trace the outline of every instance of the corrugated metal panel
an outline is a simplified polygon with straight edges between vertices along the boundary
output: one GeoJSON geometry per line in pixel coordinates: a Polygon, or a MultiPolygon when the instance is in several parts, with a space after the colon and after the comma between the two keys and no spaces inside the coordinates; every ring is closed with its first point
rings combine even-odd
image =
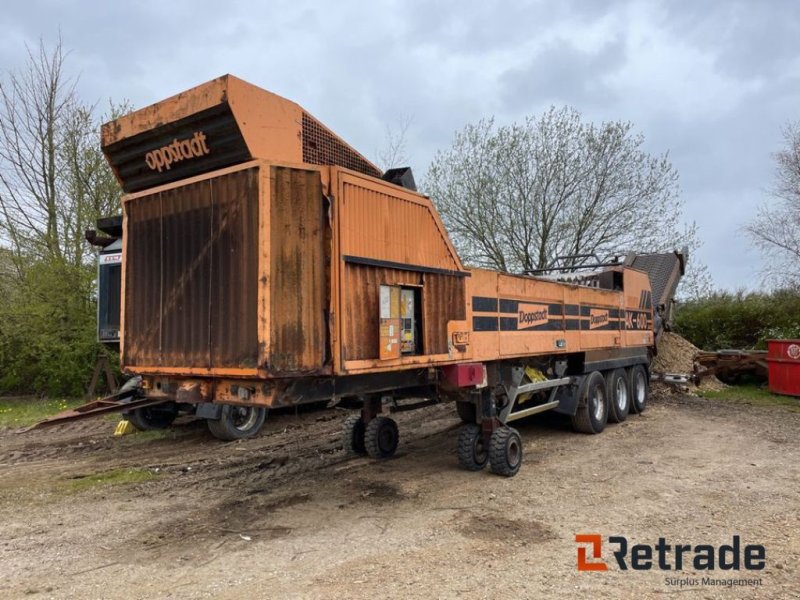
{"type": "Polygon", "coordinates": [[[453,320],[466,320],[466,307],[465,290],[466,278],[426,273],[423,277],[423,320],[426,354],[443,354],[448,352],[447,322],[453,320]]]}
{"type": "Polygon", "coordinates": [[[270,218],[271,254],[270,278],[271,321],[269,370],[282,374],[313,371],[321,369],[329,356],[326,315],[329,304],[326,271],[329,267],[330,259],[326,252],[325,240],[329,239],[327,214],[324,208],[320,172],[278,167],[271,167],[270,218]]]}
{"type": "Polygon", "coordinates": [[[362,185],[354,178],[344,177],[343,192],[343,211],[341,251],[343,255],[369,258],[379,260],[456,271],[461,270],[460,261],[451,249],[445,232],[436,219],[428,201],[410,194],[396,193],[387,186],[383,186],[384,192],[362,185]]]}
{"type": "Polygon", "coordinates": [[[377,359],[379,352],[379,288],[380,284],[395,285],[422,285],[423,318],[422,329],[424,354],[447,354],[447,322],[451,320],[462,320],[466,318],[466,309],[464,295],[465,278],[461,277],[427,273],[420,273],[348,263],[345,267],[343,289],[345,296],[343,331],[344,360],[377,359]]]}
{"type": "Polygon", "coordinates": [[[125,205],[128,227],[126,247],[125,364],[129,366],[233,367],[255,367],[257,362],[258,208],[257,168],[251,168],[130,200],[125,205]]]}

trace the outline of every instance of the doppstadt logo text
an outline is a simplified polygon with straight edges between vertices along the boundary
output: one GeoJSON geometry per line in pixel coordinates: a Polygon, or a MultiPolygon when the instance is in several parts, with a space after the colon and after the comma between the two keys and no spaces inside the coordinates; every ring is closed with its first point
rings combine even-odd
{"type": "Polygon", "coordinates": [[[549,309],[548,305],[529,304],[520,303],[518,307],[518,328],[526,328],[547,323],[549,319],[549,309]]]}
{"type": "Polygon", "coordinates": [[[145,155],[145,162],[150,169],[162,172],[163,169],[170,170],[173,164],[185,160],[201,157],[210,153],[206,140],[207,140],[205,133],[198,131],[192,137],[180,140],[176,138],[172,143],[151,151],[145,155]]]}

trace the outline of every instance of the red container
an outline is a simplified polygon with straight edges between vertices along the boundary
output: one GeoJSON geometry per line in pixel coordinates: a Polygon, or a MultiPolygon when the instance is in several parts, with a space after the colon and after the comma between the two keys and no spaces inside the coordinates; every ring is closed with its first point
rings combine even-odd
{"type": "Polygon", "coordinates": [[[800,396],[800,340],[768,340],[768,352],[767,359],[769,370],[769,389],[774,393],[795,396],[800,396]]]}

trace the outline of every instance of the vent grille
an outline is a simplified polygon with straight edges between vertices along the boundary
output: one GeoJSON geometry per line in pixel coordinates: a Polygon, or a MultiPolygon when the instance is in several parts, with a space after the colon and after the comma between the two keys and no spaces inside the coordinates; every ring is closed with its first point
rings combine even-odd
{"type": "Polygon", "coordinates": [[[302,116],[302,136],[303,162],[310,164],[323,165],[334,165],[344,167],[379,179],[383,174],[359,154],[330,132],[315,119],[304,112],[302,116]]]}

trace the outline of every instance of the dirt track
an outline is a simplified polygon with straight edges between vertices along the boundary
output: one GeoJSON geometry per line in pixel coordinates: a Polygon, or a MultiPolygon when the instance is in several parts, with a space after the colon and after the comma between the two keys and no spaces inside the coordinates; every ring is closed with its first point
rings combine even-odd
{"type": "Polygon", "coordinates": [[[671,395],[653,401],[649,410],[596,436],[573,434],[565,421],[551,414],[520,424],[526,455],[521,473],[512,479],[458,470],[453,453],[457,423],[451,405],[400,414],[401,449],[397,458],[385,462],[346,458],[338,447],[342,410],[271,417],[261,437],[228,445],[212,440],[201,423],[179,424],[163,439],[138,435],[112,439],[113,423],[101,419],[23,435],[0,431],[0,598],[231,598],[438,597],[442,598],[557,597],[661,597],[676,590],[660,571],[577,572],[575,533],[625,534],[632,542],[729,543],[734,534],[767,548],[767,569],[752,574],[714,571],[713,577],[760,577],[764,585],[754,588],[683,587],[690,597],[715,598],[726,596],[788,598],[800,590],[800,414],[781,408],[757,408],[671,395]],[[141,483],[70,490],[71,480],[122,467],[158,470],[158,478],[141,483]]]}

